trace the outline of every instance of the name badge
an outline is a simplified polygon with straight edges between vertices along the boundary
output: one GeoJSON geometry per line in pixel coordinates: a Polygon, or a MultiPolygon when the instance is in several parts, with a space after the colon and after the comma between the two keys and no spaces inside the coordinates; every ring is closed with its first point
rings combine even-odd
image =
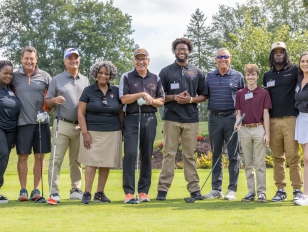
{"type": "Polygon", "coordinates": [[[267,87],[271,87],[275,86],[275,80],[267,82],[267,87]]]}
{"type": "Polygon", "coordinates": [[[298,85],[295,90],[295,91],[297,94],[300,89],[300,87],[298,85]]]}
{"type": "Polygon", "coordinates": [[[175,83],[171,83],[171,90],[178,89],[179,89],[179,82],[175,83]]]}
{"type": "Polygon", "coordinates": [[[246,93],[245,96],[245,100],[252,99],[253,97],[253,92],[248,92],[250,93],[246,93]]]}
{"type": "Polygon", "coordinates": [[[15,96],[14,92],[10,91],[8,91],[8,92],[10,96],[14,96],[15,98],[15,96]]]}

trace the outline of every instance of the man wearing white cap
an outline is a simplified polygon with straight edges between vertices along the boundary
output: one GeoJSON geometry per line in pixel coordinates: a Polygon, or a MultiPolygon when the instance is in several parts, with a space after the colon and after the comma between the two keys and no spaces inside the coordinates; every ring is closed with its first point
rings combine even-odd
{"type": "MultiPolygon", "coordinates": [[[[74,48],[67,48],[64,53],[64,62],[66,69],[64,72],[54,77],[51,82],[46,97],[45,102],[48,108],[51,110],[55,107],[55,116],[59,117],[58,136],[55,156],[54,158],[51,154],[48,173],[49,185],[52,181],[51,198],[52,198],[60,203],[59,189],[58,187],[59,183],[61,166],[67,149],[69,148],[69,160],[71,184],[70,199],[75,199],[82,200],[82,195],[81,186],[82,170],[81,163],[78,162],[79,143],[80,130],[76,128],[78,121],[77,111],[79,100],[84,88],[88,86],[89,82],[88,78],[80,74],[78,69],[80,62],[80,57],[78,51],[74,48]],[[59,115],[57,116],[58,106],[60,111],[59,115]],[[54,161],[54,169],[52,169],[53,163],[54,161]],[[53,171],[53,179],[51,179],[52,173],[53,171]]],[[[56,126],[56,120],[54,120],[53,129],[53,135],[55,134],[56,126]]],[[[53,140],[51,144],[55,144],[53,140]]],[[[52,149],[52,153],[53,155],[53,147],[52,149]]]]}
{"type": "Polygon", "coordinates": [[[272,102],[272,109],[269,110],[270,116],[270,145],[272,152],[274,165],[273,165],[275,185],[277,186],[278,190],[272,200],[274,202],[279,202],[287,200],[287,195],[285,189],[286,185],[285,170],[285,163],[288,162],[289,166],[290,178],[293,189],[293,200],[299,199],[302,193],[301,188],[303,184],[302,179],[302,175],[300,161],[300,157],[298,153],[298,143],[294,140],[295,131],[295,127],[297,112],[294,106],[295,103],[294,96],[297,79],[298,70],[297,66],[293,66],[290,60],[285,43],[281,42],[276,42],[272,44],[271,51],[269,58],[269,65],[271,70],[265,73],[263,79],[263,84],[269,92],[272,102]]]}

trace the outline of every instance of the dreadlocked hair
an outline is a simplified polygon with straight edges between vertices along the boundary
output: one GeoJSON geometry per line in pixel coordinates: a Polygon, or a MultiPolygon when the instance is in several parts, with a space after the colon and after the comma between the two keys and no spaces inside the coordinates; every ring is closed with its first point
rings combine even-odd
{"type": "Polygon", "coordinates": [[[7,60],[0,60],[0,71],[3,67],[8,66],[9,66],[13,67],[13,63],[12,65],[11,61],[7,60]]]}
{"type": "Polygon", "coordinates": [[[194,51],[193,50],[193,45],[191,41],[187,38],[178,38],[172,42],[172,52],[174,52],[178,44],[185,44],[187,45],[190,52],[194,51]]]}
{"type": "MultiPolygon", "coordinates": [[[[287,65],[291,66],[292,64],[291,59],[290,61],[289,55],[287,51],[288,50],[284,50],[283,62],[284,66],[288,66],[287,65]]],[[[274,68],[275,64],[274,57],[274,51],[273,49],[270,53],[269,58],[269,62],[268,60],[270,68],[274,68]]]]}

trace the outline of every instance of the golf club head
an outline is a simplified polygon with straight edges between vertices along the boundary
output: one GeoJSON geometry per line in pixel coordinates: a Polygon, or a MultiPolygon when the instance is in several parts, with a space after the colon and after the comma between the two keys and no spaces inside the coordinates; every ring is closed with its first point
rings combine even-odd
{"type": "Polygon", "coordinates": [[[44,197],[42,196],[38,198],[35,200],[35,203],[45,203],[46,201],[44,197]]]}
{"type": "Polygon", "coordinates": [[[138,198],[134,198],[130,200],[129,203],[132,204],[139,204],[140,203],[138,198]]]}
{"type": "Polygon", "coordinates": [[[49,198],[47,201],[48,204],[51,205],[56,205],[59,203],[57,201],[52,198],[49,198]]]}
{"type": "Polygon", "coordinates": [[[188,198],[184,198],[185,202],[188,203],[194,203],[196,200],[196,198],[186,197],[188,198]]]}

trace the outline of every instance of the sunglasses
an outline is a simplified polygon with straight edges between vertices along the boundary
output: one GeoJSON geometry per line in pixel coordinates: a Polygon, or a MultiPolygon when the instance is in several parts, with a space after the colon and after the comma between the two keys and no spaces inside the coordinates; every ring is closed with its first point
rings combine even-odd
{"type": "Polygon", "coordinates": [[[106,99],[106,98],[105,96],[102,100],[102,103],[106,106],[108,103],[106,99]]]}
{"type": "Polygon", "coordinates": [[[222,56],[220,55],[215,57],[218,59],[224,59],[222,58],[227,59],[231,57],[227,55],[222,56]]]}

